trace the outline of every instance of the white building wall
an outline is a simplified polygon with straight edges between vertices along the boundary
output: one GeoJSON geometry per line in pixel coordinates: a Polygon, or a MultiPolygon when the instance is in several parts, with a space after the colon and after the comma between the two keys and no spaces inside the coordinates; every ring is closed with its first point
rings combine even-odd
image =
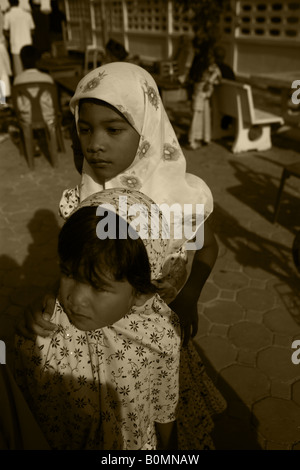
{"type": "MultiPolygon", "coordinates": [[[[77,48],[84,51],[86,44],[91,44],[103,46],[109,38],[113,38],[124,44],[125,48],[133,55],[139,55],[146,60],[158,60],[170,58],[176,49],[180,36],[184,34],[192,37],[192,31],[188,16],[181,16],[171,0],[65,0],[67,19],[67,36],[66,40],[69,44],[69,48],[77,48]]],[[[300,1],[290,0],[230,0],[230,5],[224,14],[221,22],[222,42],[226,49],[227,53],[226,61],[232,66],[237,75],[245,76],[256,73],[300,70],[300,1]]]]}

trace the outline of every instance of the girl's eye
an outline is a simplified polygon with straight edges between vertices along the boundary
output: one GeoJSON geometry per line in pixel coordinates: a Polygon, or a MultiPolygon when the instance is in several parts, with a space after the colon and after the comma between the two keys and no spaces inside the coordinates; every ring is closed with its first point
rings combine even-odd
{"type": "Polygon", "coordinates": [[[79,133],[82,134],[87,134],[90,130],[91,129],[87,128],[79,127],[79,133]]]}
{"type": "Polygon", "coordinates": [[[100,282],[95,281],[91,283],[92,287],[98,292],[108,292],[109,290],[109,286],[107,284],[100,282]]]}
{"type": "Polygon", "coordinates": [[[108,292],[107,291],[106,289],[102,287],[99,287],[95,289],[98,293],[108,292]]]}
{"type": "Polygon", "coordinates": [[[92,287],[98,292],[107,292],[108,290],[105,285],[98,285],[96,284],[92,287]]]}
{"type": "Polygon", "coordinates": [[[120,134],[123,130],[124,129],[116,128],[109,128],[107,129],[108,133],[115,135],[120,134]]]}

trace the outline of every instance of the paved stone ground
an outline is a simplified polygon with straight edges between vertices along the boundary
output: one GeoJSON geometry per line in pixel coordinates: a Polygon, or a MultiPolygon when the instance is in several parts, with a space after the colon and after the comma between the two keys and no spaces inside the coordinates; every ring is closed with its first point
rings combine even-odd
{"type": "MultiPolygon", "coordinates": [[[[291,360],[293,339],[300,339],[300,277],[292,262],[291,248],[295,232],[300,229],[300,216],[299,180],[291,178],[287,181],[282,205],[277,224],[270,222],[283,165],[300,160],[300,143],[275,136],[273,150],[232,155],[224,143],[213,143],[196,151],[185,151],[188,171],[201,176],[213,190],[215,209],[211,219],[220,247],[219,257],[199,301],[199,331],[196,338],[196,343],[211,376],[227,399],[228,409],[216,420],[215,439],[217,449],[237,450],[242,449],[300,449],[300,365],[294,365],[291,360]]],[[[8,139],[0,143],[0,174],[1,178],[0,201],[1,220],[0,235],[0,337],[9,344],[15,321],[25,305],[56,279],[58,272],[56,257],[57,236],[61,223],[57,214],[57,205],[63,189],[76,183],[79,177],[73,165],[70,141],[66,140],[67,152],[60,155],[60,167],[54,170],[44,156],[36,157],[36,170],[31,173],[13,143],[8,139]]],[[[187,122],[184,113],[177,115],[175,111],[173,117],[179,133],[183,131],[187,122]]]]}

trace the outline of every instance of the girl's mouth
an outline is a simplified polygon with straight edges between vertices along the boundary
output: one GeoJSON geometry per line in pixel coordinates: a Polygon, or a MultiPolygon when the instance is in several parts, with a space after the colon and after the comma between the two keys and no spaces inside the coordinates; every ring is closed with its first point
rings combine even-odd
{"type": "Polygon", "coordinates": [[[72,309],[73,308],[69,308],[68,311],[71,317],[75,317],[88,318],[87,316],[77,311],[72,309]]]}
{"type": "Polygon", "coordinates": [[[70,316],[72,317],[70,318],[77,318],[88,319],[88,317],[84,315],[76,313],[74,313],[72,312],[70,316]]]}
{"type": "Polygon", "coordinates": [[[66,304],[63,304],[61,301],[60,303],[63,309],[68,316],[72,318],[75,317],[88,318],[87,316],[80,313],[81,312],[74,311],[71,307],[66,304]]]}
{"type": "Polygon", "coordinates": [[[90,160],[89,163],[90,165],[98,167],[106,166],[111,164],[111,162],[103,160],[90,160]]]}

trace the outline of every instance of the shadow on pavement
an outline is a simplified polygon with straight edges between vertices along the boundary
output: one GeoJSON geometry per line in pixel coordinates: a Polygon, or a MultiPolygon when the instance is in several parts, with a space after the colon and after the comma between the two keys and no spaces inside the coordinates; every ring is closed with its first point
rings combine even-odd
{"type": "MultiPolygon", "coordinates": [[[[240,181],[239,185],[226,189],[229,193],[261,215],[267,220],[273,222],[274,206],[279,187],[281,175],[276,179],[270,174],[259,172],[255,172],[245,164],[233,160],[227,162],[234,168],[236,178],[240,181]]],[[[283,193],[277,223],[279,223],[294,233],[300,225],[300,198],[290,193],[288,180],[287,179],[283,193]]],[[[276,166],[276,162],[272,161],[276,166]]]]}
{"type": "MultiPolygon", "coordinates": [[[[227,408],[222,414],[215,416],[215,427],[212,435],[216,450],[260,450],[261,448],[258,442],[256,433],[257,421],[249,409],[232,388],[222,377],[218,376],[218,379],[215,384],[227,402],[227,408]]],[[[206,368],[208,375],[213,379],[216,373],[199,344],[195,343],[195,346],[206,368]]]]}
{"type": "Polygon", "coordinates": [[[5,255],[0,256],[1,288],[10,293],[3,300],[0,316],[0,325],[1,337],[7,344],[8,348],[11,347],[16,324],[26,307],[38,298],[42,299],[49,289],[57,280],[59,276],[59,269],[57,259],[57,239],[60,228],[58,224],[54,213],[47,209],[39,209],[34,215],[27,226],[33,240],[28,247],[28,254],[24,262],[20,265],[13,259],[9,256],[5,255]]]}
{"type": "Polygon", "coordinates": [[[300,310],[296,307],[300,305],[300,288],[299,290],[300,277],[294,265],[292,253],[292,246],[287,248],[286,244],[273,240],[267,238],[251,231],[241,225],[239,221],[217,204],[215,204],[214,212],[211,217],[212,226],[216,234],[223,245],[234,254],[236,262],[241,265],[255,268],[271,274],[275,278],[274,287],[289,312],[295,321],[300,325],[300,310]]]}

